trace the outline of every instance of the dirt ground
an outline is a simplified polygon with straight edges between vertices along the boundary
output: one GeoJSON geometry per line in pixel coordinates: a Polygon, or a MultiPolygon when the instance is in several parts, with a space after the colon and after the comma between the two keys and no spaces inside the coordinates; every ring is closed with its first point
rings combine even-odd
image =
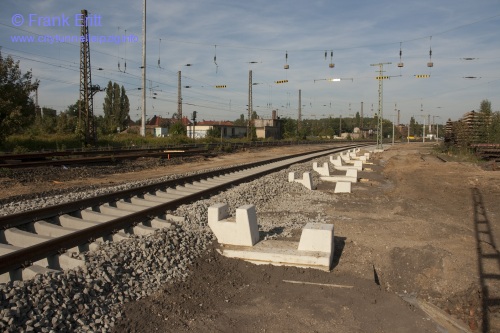
{"type": "MultiPolygon", "coordinates": [[[[260,266],[222,257],[213,250],[197,261],[189,280],[173,285],[168,285],[154,296],[125,305],[125,316],[119,323],[116,332],[404,332],[500,332],[500,253],[497,245],[500,241],[500,172],[487,170],[473,163],[456,161],[452,156],[443,156],[447,163],[438,158],[432,144],[400,144],[377,155],[359,176],[361,181],[353,185],[351,194],[334,194],[334,183],[321,183],[316,190],[331,194],[331,200],[310,202],[311,211],[326,216],[335,227],[335,251],[334,266],[331,272],[289,267],[260,266]]],[[[246,152],[205,161],[196,165],[181,165],[168,169],[154,169],[81,181],[108,184],[139,177],[147,178],[168,172],[187,172],[191,167],[204,168],[233,164],[237,157],[241,163],[291,151],[280,148],[270,152],[246,152]]],[[[22,185],[23,191],[35,191],[41,188],[40,184],[22,185]]],[[[47,187],[60,185],[47,181],[47,187]]]]}

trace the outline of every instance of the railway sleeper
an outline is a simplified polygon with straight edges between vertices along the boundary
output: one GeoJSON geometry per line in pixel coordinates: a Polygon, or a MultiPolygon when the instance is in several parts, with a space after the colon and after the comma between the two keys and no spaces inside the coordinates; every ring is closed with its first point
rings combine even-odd
{"type": "Polygon", "coordinates": [[[196,181],[197,182],[189,183],[185,184],[184,187],[191,189],[191,188],[201,190],[205,190],[213,186],[214,184],[198,182],[196,181]]]}
{"type": "Polygon", "coordinates": [[[134,198],[133,202],[129,202],[122,200],[117,201],[114,203],[116,207],[116,208],[124,210],[130,212],[139,212],[144,210],[148,208],[148,207],[160,205],[157,203],[138,198],[134,198]],[[147,205],[148,202],[154,204],[150,205],[147,205]]]}
{"type": "MultiPolygon", "coordinates": [[[[81,218],[86,220],[98,222],[107,222],[119,217],[128,215],[131,211],[125,211],[116,207],[113,207],[108,204],[105,204],[98,207],[97,209],[102,210],[101,212],[97,212],[90,209],[86,209],[82,210],[79,214],[81,218]],[[105,210],[107,214],[101,213],[105,210]]],[[[129,234],[144,235],[154,233],[158,228],[149,227],[145,225],[138,225],[126,229],[122,234],[117,233],[117,234],[112,235],[110,240],[114,241],[121,240],[125,238],[128,238],[127,233],[129,234]]]]}
{"type": "MultiPolygon", "coordinates": [[[[86,269],[85,263],[82,259],[74,258],[69,254],[71,250],[62,254],[53,255],[35,262],[31,265],[23,269],[18,269],[1,275],[0,280],[14,277],[14,279],[21,279],[25,280],[33,277],[37,274],[44,273],[56,272],[60,270],[79,268],[86,269]]],[[[2,240],[5,244],[0,244],[0,255],[4,255],[24,248],[51,240],[53,237],[41,235],[33,234],[29,232],[20,230],[16,228],[11,228],[2,232],[2,240]]]]}
{"type": "MultiPolygon", "coordinates": [[[[129,199],[131,204],[137,206],[139,206],[140,210],[150,207],[158,206],[161,202],[156,201],[147,199],[145,198],[133,197],[129,199]]],[[[119,205],[118,201],[117,203],[117,207],[119,205]]],[[[128,202],[125,202],[125,204],[129,204],[128,202]]]]}
{"type": "Polygon", "coordinates": [[[174,200],[174,198],[170,198],[162,196],[156,195],[157,192],[154,193],[156,194],[144,194],[143,196],[144,200],[156,202],[161,204],[162,203],[166,203],[170,201],[174,200]]]}
{"type": "MultiPolygon", "coordinates": [[[[103,223],[103,221],[99,222],[88,220],[83,219],[76,217],[68,215],[63,215],[56,218],[56,221],[60,224],[64,226],[71,227],[80,230],[90,227],[98,225],[103,223]]],[[[92,242],[79,247],[85,247],[84,250],[92,251],[96,251],[103,242],[108,241],[119,241],[129,237],[126,233],[122,232],[115,235],[110,235],[103,237],[99,238],[92,242]]],[[[108,221],[114,218],[114,216],[108,216],[108,221]]],[[[122,214],[117,216],[123,216],[122,214]]],[[[95,217],[96,215],[92,215],[95,217]]]]}
{"type": "MultiPolygon", "coordinates": [[[[180,198],[183,196],[181,193],[173,193],[165,191],[157,191],[155,194],[156,197],[167,199],[167,202],[173,200],[180,198]]],[[[146,194],[145,195],[146,197],[146,194]]]]}
{"type": "Polygon", "coordinates": [[[11,281],[18,280],[29,280],[33,278],[39,274],[47,274],[51,273],[55,274],[60,273],[60,271],[48,268],[34,264],[28,267],[14,270],[0,275],[0,283],[7,283],[11,281]]]}

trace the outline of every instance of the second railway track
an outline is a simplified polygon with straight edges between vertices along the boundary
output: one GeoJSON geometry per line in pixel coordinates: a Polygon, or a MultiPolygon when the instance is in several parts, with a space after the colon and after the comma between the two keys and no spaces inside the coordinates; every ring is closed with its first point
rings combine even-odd
{"type": "Polygon", "coordinates": [[[174,210],[181,205],[205,198],[237,184],[246,182],[297,163],[352,148],[353,144],[340,147],[330,148],[306,154],[300,154],[208,172],[118,192],[44,208],[33,211],[0,217],[0,241],[0,272],[4,280],[11,278],[16,279],[48,271],[73,267],[79,264],[79,260],[67,253],[68,248],[78,252],[94,248],[96,240],[112,240],[127,237],[126,233],[141,235],[151,233],[158,229],[170,226],[166,219],[166,212],[174,210]]]}

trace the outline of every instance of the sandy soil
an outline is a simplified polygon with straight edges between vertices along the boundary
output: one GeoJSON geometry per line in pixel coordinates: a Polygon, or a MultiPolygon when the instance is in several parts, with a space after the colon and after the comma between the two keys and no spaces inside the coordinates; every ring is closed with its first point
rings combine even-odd
{"type": "MultiPolygon", "coordinates": [[[[125,318],[119,322],[116,332],[332,332],[443,332],[439,325],[451,332],[500,332],[500,255],[497,245],[500,241],[500,172],[487,171],[472,163],[439,160],[431,144],[405,144],[396,146],[375,157],[365,171],[360,173],[361,181],[353,185],[352,194],[343,195],[333,194],[334,183],[320,183],[317,190],[331,195],[331,200],[311,202],[307,214],[319,214],[335,225],[335,264],[332,272],[286,267],[260,266],[221,257],[213,250],[197,261],[189,280],[169,286],[152,297],[125,305],[125,318]],[[314,284],[294,284],[283,280],[305,282],[314,284]]],[[[200,163],[115,175],[79,181],[108,184],[161,174],[187,171],[194,167],[203,169],[253,160],[297,151],[302,148],[281,148],[268,152],[245,152],[213,159],[200,163]]],[[[22,185],[23,190],[37,191],[41,185],[22,185]]],[[[45,186],[55,186],[49,180],[45,186]]],[[[298,197],[289,200],[308,200],[298,197]]],[[[301,235],[297,230],[295,240],[301,235]]]]}

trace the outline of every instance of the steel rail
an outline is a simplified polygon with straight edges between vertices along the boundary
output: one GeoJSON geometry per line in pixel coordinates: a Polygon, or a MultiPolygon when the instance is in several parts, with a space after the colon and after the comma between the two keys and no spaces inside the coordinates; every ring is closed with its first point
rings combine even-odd
{"type": "MultiPolygon", "coordinates": [[[[0,216],[0,229],[6,229],[35,221],[69,213],[91,207],[101,205],[107,202],[112,202],[137,195],[154,192],[163,189],[209,178],[262,165],[300,156],[305,155],[302,153],[290,155],[236,166],[217,170],[210,171],[157,183],[120,191],[80,200],[77,202],[70,202],[29,211],[5,216],[0,216]]],[[[317,152],[333,149],[331,147],[326,149],[318,150],[317,152]]],[[[349,148],[340,148],[344,150],[349,148]]]]}
{"type": "MultiPolygon", "coordinates": [[[[167,210],[173,210],[180,205],[192,202],[219,192],[231,186],[251,180],[287,167],[293,164],[303,162],[320,156],[345,150],[358,145],[324,149],[308,154],[302,159],[297,162],[297,158],[305,154],[296,154],[265,161],[256,162],[240,166],[177,179],[172,181],[163,182],[161,186],[157,184],[149,185],[139,190],[143,193],[159,189],[167,184],[179,184],[198,180],[206,178],[210,175],[214,176],[231,172],[249,168],[251,166],[256,166],[288,160],[286,163],[280,163],[275,167],[256,172],[233,181],[217,185],[210,188],[169,201],[125,216],[60,237],[55,238],[5,255],[0,256],[0,274],[28,266],[37,261],[50,256],[64,253],[68,249],[92,242],[96,239],[117,232],[122,229],[128,228],[145,220],[164,215],[167,210]]],[[[134,189],[83,200],[79,204],[84,203],[92,206],[98,203],[105,203],[104,198],[111,201],[117,200],[117,195],[138,193],[138,189],[134,189]]],[[[37,219],[52,217],[49,212],[55,212],[59,208],[64,208],[66,212],[78,210],[74,208],[75,202],[37,210],[43,213],[37,215],[37,219]]],[[[10,216],[3,217],[2,226],[26,223],[26,217],[28,213],[21,213],[10,216]],[[16,221],[9,224],[9,218],[16,221]]],[[[35,220],[30,217],[30,221],[35,220]]]]}

